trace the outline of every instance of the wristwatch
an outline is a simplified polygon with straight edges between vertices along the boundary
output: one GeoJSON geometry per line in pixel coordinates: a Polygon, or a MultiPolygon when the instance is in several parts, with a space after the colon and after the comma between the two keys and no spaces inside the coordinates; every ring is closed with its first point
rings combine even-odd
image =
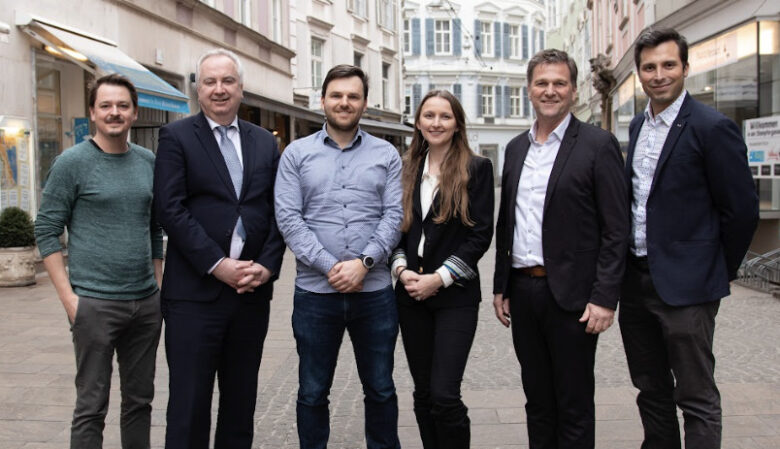
{"type": "Polygon", "coordinates": [[[363,265],[366,269],[370,270],[374,267],[375,263],[374,259],[373,257],[362,254],[361,253],[358,257],[361,261],[363,265]]]}

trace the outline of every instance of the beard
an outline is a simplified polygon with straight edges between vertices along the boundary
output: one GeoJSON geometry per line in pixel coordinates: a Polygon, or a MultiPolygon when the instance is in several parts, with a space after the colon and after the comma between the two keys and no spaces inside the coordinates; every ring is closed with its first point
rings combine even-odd
{"type": "Polygon", "coordinates": [[[361,114],[357,115],[354,119],[348,122],[344,123],[339,123],[334,116],[330,114],[326,114],[326,119],[328,126],[339,131],[344,132],[348,132],[355,131],[361,118],[361,114]]]}

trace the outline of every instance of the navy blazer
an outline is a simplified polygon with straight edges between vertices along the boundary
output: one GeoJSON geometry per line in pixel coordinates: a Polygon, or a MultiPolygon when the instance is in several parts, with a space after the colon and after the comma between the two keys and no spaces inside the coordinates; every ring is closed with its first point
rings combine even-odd
{"type": "MultiPolygon", "coordinates": [[[[677,306],[691,305],[717,300],[729,294],[729,281],[733,280],[752,239],[758,220],[758,196],[747,162],[747,150],[739,128],[734,122],[712,108],[701,103],[687,95],[664,143],[655,172],[647,203],[647,253],[650,272],[657,293],[665,303],[677,306]]],[[[625,173],[629,191],[633,193],[633,158],[644,115],[640,114],[632,120],[629,130],[630,138],[625,173]]]]}
{"type": "MultiPolygon", "coordinates": [[[[572,116],[556,156],[548,183],[543,209],[542,238],[543,256],[550,290],[559,306],[568,311],[583,311],[588,302],[613,309],[617,307],[620,288],[625,266],[626,251],[630,229],[627,191],[622,175],[623,162],[617,141],[609,132],[582,122],[572,116]]],[[[511,298],[508,287],[511,265],[517,191],[521,173],[530,144],[528,130],[510,141],[506,148],[499,212],[496,229],[496,257],[493,292],[511,298]]]]}
{"type": "MultiPolygon", "coordinates": [[[[417,272],[422,268],[422,273],[433,273],[450,257],[455,257],[462,263],[467,265],[477,276],[470,280],[462,279],[446,288],[440,288],[437,294],[427,299],[426,304],[431,307],[456,307],[478,304],[481,300],[480,280],[477,263],[490,246],[493,233],[494,198],[493,166],[489,159],[474,155],[469,162],[469,180],[467,184],[469,215],[475,226],[465,226],[459,217],[452,218],[443,223],[436,223],[434,219],[440,203],[440,194],[436,194],[427,215],[423,218],[420,197],[420,187],[424,165],[424,160],[420,162],[414,192],[413,219],[409,230],[402,235],[398,248],[403,249],[406,255],[408,268],[417,272]],[[417,250],[424,230],[426,238],[423,248],[422,266],[417,250]]],[[[401,282],[397,282],[395,288],[398,301],[414,304],[401,282]]]]}
{"type": "Polygon", "coordinates": [[[273,282],[278,276],[285,246],[275,223],[273,186],[280,155],[273,134],[243,119],[238,121],[244,172],[241,194],[237,197],[226,165],[212,130],[202,113],[168,124],[160,129],[154,181],[154,200],[156,217],[168,235],[167,255],[161,295],[166,299],[205,301],[215,300],[224,288],[231,288],[207,273],[221,257],[228,257],[232,233],[240,214],[246,231],[246,239],[240,259],[254,261],[266,267],[274,274],[271,281],[242,296],[248,299],[255,298],[271,299],[273,282]]]}

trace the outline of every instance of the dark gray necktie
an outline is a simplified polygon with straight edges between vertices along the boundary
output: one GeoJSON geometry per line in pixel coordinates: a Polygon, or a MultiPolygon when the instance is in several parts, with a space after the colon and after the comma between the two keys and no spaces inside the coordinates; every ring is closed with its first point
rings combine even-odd
{"type": "MultiPolygon", "coordinates": [[[[236,197],[239,198],[242,186],[243,178],[243,170],[238,157],[237,151],[233,143],[227,135],[228,131],[233,126],[218,126],[217,129],[220,135],[219,147],[229,171],[230,176],[235,189],[236,197]]],[[[242,239],[246,240],[246,234],[240,215],[235,228],[238,234],[242,239]]]]}

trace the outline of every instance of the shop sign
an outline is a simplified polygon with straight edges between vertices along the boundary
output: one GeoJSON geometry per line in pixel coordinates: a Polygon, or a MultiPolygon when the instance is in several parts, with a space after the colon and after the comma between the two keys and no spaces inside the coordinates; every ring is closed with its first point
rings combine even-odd
{"type": "Polygon", "coordinates": [[[780,178],[780,115],[777,116],[765,117],[747,120],[744,121],[744,134],[748,152],[748,161],[754,178],[780,178]]]}

